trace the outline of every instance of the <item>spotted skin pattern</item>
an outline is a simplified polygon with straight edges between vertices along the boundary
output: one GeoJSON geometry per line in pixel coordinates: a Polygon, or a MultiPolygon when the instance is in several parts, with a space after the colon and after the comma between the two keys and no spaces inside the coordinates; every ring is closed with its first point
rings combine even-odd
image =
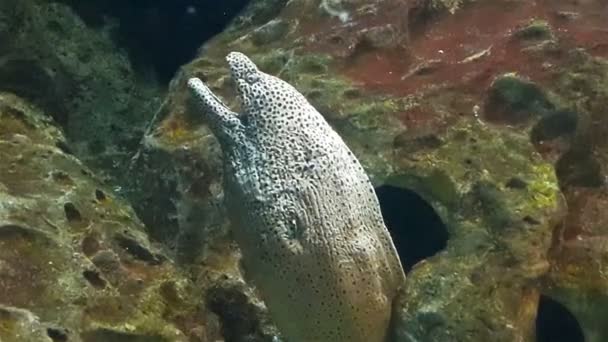
{"type": "Polygon", "coordinates": [[[375,191],[359,161],[317,110],[292,86],[278,78],[260,71],[252,61],[242,53],[232,52],[226,58],[242,104],[242,113],[233,113],[197,78],[190,79],[188,85],[223,150],[225,174],[224,178],[225,200],[232,220],[234,236],[242,251],[245,273],[259,289],[278,328],[289,342],[384,342],[387,337],[392,303],[405,279],[399,258],[383,220],[375,191]]]}

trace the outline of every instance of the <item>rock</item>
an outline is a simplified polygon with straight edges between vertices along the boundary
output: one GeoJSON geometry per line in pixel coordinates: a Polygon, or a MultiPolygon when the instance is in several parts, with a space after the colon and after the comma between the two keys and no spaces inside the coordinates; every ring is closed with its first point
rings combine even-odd
{"type": "Polygon", "coordinates": [[[536,144],[555,139],[563,136],[572,134],[576,132],[578,121],[578,115],[576,112],[565,110],[558,110],[542,117],[533,128],[531,132],[531,139],[536,144]]]}
{"type": "MultiPolygon", "coordinates": [[[[414,4],[344,2],[292,1],[256,22],[239,21],[201,48],[201,54],[176,75],[153,129],[146,137],[142,158],[166,155],[173,156],[177,170],[189,170],[201,166],[217,165],[218,151],[203,122],[191,114],[185,83],[191,75],[201,78],[232,107],[236,104],[230,88],[224,57],[231,50],[246,52],[262,70],[282,77],[301,91],[338,131],[361,160],[376,186],[408,190],[431,208],[447,230],[447,243],[414,256],[403,250],[401,257],[412,265],[406,290],[397,308],[396,336],[399,341],[495,340],[500,341],[531,340],[534,335],[536,313],[543,288],[537,284],[550,268],[549,252],[556,223],[563,217],[564,205],[551,159],[545,161],[528,133],[540,118],[570,109],[561,99],[535,82],[542,71],[536,56],[553,51],[546,47],[531,51],[528,43],[514,49],[512,37],[505,32],[529,21],[529,3],[517,2],[507,9],[495,4],[473,3],[449,16],[425,18],[429,32],[411,32],[405,17],[419,23],[413,15],[422,15],[414,4]],[[517,130],[500,121],[485,123],[490,108],[502,109],[507,118],[516,118],[517,130]],[[281,22],[281,33],[272,40],[254,38],[258,33],[281,22]],[[411,72],[420,61],[438,60],[427,72],[411,72]],[[472,15],[482,17],[497,16],[496,22],[461,23],[472,15]],[[484,38],[471,34],[471,28],[490,33],[484,38]],[[529,58],[520,76],[511,72],[529,58]],[[382,23],[374,22],[370,13],[384,16],[382,23]],[[502,12],[517,15],[517,23],[512,17],[502,16],[502,12]],[[391,13],[409,13],[398,18],[391,13]]],[[[203,181],[191,172],[175,172],[178,184],[204,184],[203,191],[190,191],[177,202],[191,218],[195,207],[208,214],[218,212],[223,194],[211,190],[220,188],[222,174],[206,171],[203,181]]],[[[202,220],[205,250],[214,250],[214,246],[231,246],[213,262],[238,259],[238,252],[229,243],[228,222],[213,218],[212,222],[202,220]]],[[[390,227],[394,235],[423,234],[427,220],[414,225],[390,227]]],[[[541,136],[565,135],[562,130],[543,130],[541,136]]],[[[245,18],[263,2],[255,2],[241,16],[245,18]]],[[[199,253],[193,259],[206,261],[209,257],[199,253]]]]}
{"type": "Polygon", "coordinates": [[[209,308],[221,318],[223,335],[224,339],[228,341],[242,340],[249,341],[260,341],[275,342],[278,332],[270,325],[265,308],[261,302],[255,299],[255,295],[251,293],[251,289],[244,283],[238,279],[234,279],[227,277],[222,277],[221,281],[207,291],[207,299],[209,308]]]}
{"type": "Polygon", "coordinates": [[[151,243],[142,224],[130,206],[119,196],[102,184],[82,162],[57,148],[57,142],[64,141],[63,133],[51,123],[50,117],[24,100],[8,93],[0,93],[0,175],[0,279],[0,338],[4,341],[105,341],[109,339],[136,341],[203,341],[219,339],[220,331],[205,317],[212,312],[199,309],[205,307],[204,288],[212,282],[196,285],[174,266],[161,249],[151,243]],[[173,296],[181,300],[169,300],[165,289],[168,283],[174,284],[173,296]],[[203,337],[196,339],[188,337],[193,329],[204,331],[203,337]]]}
{"type": "MultiPolygon", "coordinates": [[[[28,329],[23,337],[42,341],[67,339],[152,341],[276,340],[278,334],[265,316],[264,306],[239,270],[239,252],[232,241],[223,209],[218,145],[200,119],[189,110],[185,79],[197,75],[234,106],[223,56],[235,49],[250,55],[261,69],[293,83],[345,138],[377,186],[408,193],[433,213],[423,216],[410,202],[398,212],[421,216],[389,228],[406,245],[425,245],[421,253],[399,250],[409,267],[408,285],[396,307],[396,341],[450,341],[459,340],[530,341],[548,335],[542,323],[549,298],[575,319],[588,341],[605,341],[608,335],[603,326],[605,294],[605,171],[608,161],[605,116],[608,45],[603,27],[607,19],[599,0],[583,1],[574,8],[566,1],[546,3],[525,1],[485,2],[447,1],[396,1],[254,0],[227,30],[203,46],[198,56],[177,73],[158,112],[154,81],[136,82],[131,65],[105,34],[89,29],[66,6],[54,2],[6,0],[0,6],[0,85],[26,99],[7,94],[0,95],[0,170],[0,243],[12,248],[0,248],[0,292],[11,295],[0,299],[0,325],[28,329]],[[86,163],[127,179],[121,185],[146,225],[145,229],[131,208],[74,156],[84,157],[86,163]],[[443,238],[428,247],[422,238],[431,224],[443,238]],[[69,139],[51,124],[49,117],[62,125],[69,139]],[[167,251],[151,243],[148,237],[164,243],[167,251]]],[[[567,324],[553,324],[551,333],[559,333],[567,324]]]]}
{"type": "Polygon", "coordinates": [[[539,117],[555,109],[550,101],[540,88],[536,85],[513,74],[500,75],[492,84],[485,104],[484,115],[488,120],[505,122],[510,123],[520,123],[535,117],[539,117]]]}
{"type": "Polygon", "coordinates": [[[289,24],[282,20],[272,20],[264,25],[256,29],[252,33],[252,38],[253,42],[257,45],[264,45],[269,44],[276,40],[281,39],[288,33],[289,28],[289,24]]]}
{"type": "MultiPolygon", "coordinates": [[[[61,148],[78,156],[86,165],[97,169],[104,179],[112,180],[123,194],[141,193],[132,186],[127,169],[131,158],[137,149],[146,125],[160,103],[160,87],[152,75],[140,70],[136,72],[125,51],[121,51],[111,39],[110,26],[97,30],[87,26],[67,5],[56,1],[34,0],[6,0],[0,6],[0,90],[12,92],[39,106],[61,126],[66,136],[65,141],[59,142],[61,148]]],[[[168,221],[163,221],[157,224],[147,215],[140,215],[152,230],[168,221]]],[[[144,210],[145,202],[135,210],[144,210]]],[[[145,197],[133,195],[137,200],[145,197]]]]}
{"type": "Polygon", "coordinates": [[[535,41],[552,40],[556,38],[553,33],[550,25],[547,21],[541,20],[533,20],[525,26],[514,33],[514,36],[519,39],[531,41],[535,41]]]}
{"type": "Polygon", "coordinates": [[[2,341],[13,342],[24,341],[43,342],[67,341],[67,335],[64,331],[50,327],[46,329],[39,319],[39,318],[30,311],[17,308],[0,305],[0,322],[4,328],[0,330],[0,337],[2,341]]]}
{"type": "Polygon", "coordinates": [[[608,339],[608,331],[603,323],[606,312],[608,281],[605,261],[608,244],[608,218],[605,208],[608,203],[608,193],[606,185],[606,170],[608,166],[608,142],[605,137],[608,132],[608,122],[605,115],[605,104],[608,99],[608,60],[604,57],[595,57],[581,50],[573,50],[568,54],[566,67],[554,77],[554,91],[579,114],[579,121],[573,136],[565,142],[564,151],[557,156],[557,172],[568,206],[568,214],[564,222],[558,227],[551,253],[552,268],[546,278],[544,292],[551,299],[567,308],[577,320],[586,341],[594,342],[608,339]]]}
{"type": "Polygon", "coordinates": [[[434,341],[461,339],[480,340],[490,338],[505,341],[531,336],[539,289],[528,288],[528,281],[542,276],[549,267],[545,252],[531,246],[549,246],[552,226],[558,218],[560,198],[551,166],[542,162],[539,156],[533,157],[534,162],[521,164],[517,161],[525,155],[534,156],[534,151],[525,134],[506,132],[499,134],[492,129],[476,124],[464,124],[452,127],[442,138],[447,144],[430,152],[417,152],[419,162],[404,159],[399,163],[402,175],[395,175],[394,184],[414,190],[433,204],[447,226],[449,237],[447,249],[415,266],[409,275],[408,286],[402,300],[402,320],[398,325],[398,335],[402,341],[426,339],[434,341]],[[452,195],[446,195],[447,188],[431,177],[430,170],[446,170],[452,195]],[[523,190],[504,187],[515,174],[529,185],[523,190]],[[517,153],[498,151],[499,146],[528,146],[517,153]],[[532,227],[526,218],[533,218],[538,222],[532,227]],[[499,322],[510,322],[514,329],[507,328],[499,322]],[[495,284],[511,284],[503,287],[495,284]],[[456,189],[470,189],[463,192],[456,189]]]}

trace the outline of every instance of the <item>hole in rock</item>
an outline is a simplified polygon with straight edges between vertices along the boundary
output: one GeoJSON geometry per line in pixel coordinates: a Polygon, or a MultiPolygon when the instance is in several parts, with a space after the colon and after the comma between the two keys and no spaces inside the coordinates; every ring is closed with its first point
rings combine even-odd
{"type": "Polygon", "coordinates": [[[115,238],[121,248],[122,248],[128,253],[136,259],[143,261],[151,265],[158,265],[162,263],[160,256],[153,253],[134,239],[125,236],[119,235],[115,237],[115,238]]]}
{"type": "Polygon", "coordinates": [[[97,271],[91,270],[87,270],[83,271],[83,277],[94,287],[98,289],[102,289],[106,287],[106,282],[97,271]]]}
{"type": "Polygon", "coordinates": [[[539,303],[536,321],[536,342],[584,342],[585,340],[582,329],[574,315],[562,304],[546,296],[541,295],[539,303]]]}
{"type": "Polygon", "coordinates": [[[53,328],[47,328],[47,333],[48,337],[52,339],[53,342],[63,342],[68,341],[68,337],[67,333],[63,329],[53,328]]]}
{"type": "Polygon", "coordinates": [[[211,287],[208,291],[206,296],[208,308],[220,318],[222,327],[222,333],[226,342],[252,340],[266,340],[262,333],[260,316],[250,298],[244,293],[244,289],[238,284],[227,282],[221,282],[211,287]]]}
{"type": "Polygon", "coordinates": [[[85,255],[89,257],[95,254],[100,248],[100,243],[96,237],[94,236],[90,235],[85,237],[84,237],[81,243],[81,249],[85,255]]]}
{"type": "Polygon", "coordinates": [[[168,82],[180,66],[190,61],[195,55],[197,50],[206,40],[223,31],[226,27],[250,1],[246,0],[224,0],[220,1],[198,0],[158,0],[140,1],[112,0],[98,1],[64,0],[72,6],[88,25],[99,26],[104,24],[105,18],[112,18],[118,22],[114,38],[127,49],[134,64],[153,67],[163,82],[168,82]]]}
{"type": "Polygon", "coordinates": [[[69,202],[68,202],[64,204],[64,209],[65,215],[68,221],[71,222],[78,222],[82,221],[82,217],[80,212],[73,203],[69,202]]]}
{"type": "Polygon", "coordinates": [[[101,201],[105,201],[107,198],[105,194],[102,190],[98,189],[96,189],[95,192],[95,196],[97,200],[101,202],[101,201]]]}
{"type": "Polygon", "coordinates": [[[390,232],[406,273],[410,271],[415,264],[424,259],[434,255],[446,247],[449,235],[446,227],[430,204],[417,194],[411,190],[385,185],[377,188],[376,193],[378,197],[385,222],[390,232]]]}

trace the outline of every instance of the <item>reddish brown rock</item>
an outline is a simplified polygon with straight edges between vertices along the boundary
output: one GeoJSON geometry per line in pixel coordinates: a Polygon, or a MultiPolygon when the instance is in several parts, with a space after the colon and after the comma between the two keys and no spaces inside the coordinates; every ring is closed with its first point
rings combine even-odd
{"type": "MultiPolygon", "coordinates": [[[[146,232],[167,243],[176,239],[175,253],[180,272],[162,250],[149,242],[144,228],[125,204],[68,154],[63,136],[30,105],[7,94],[0,97],[0,151],[7,162],[0,165],[0,194],[6,203],[21,203],[4,210],[0,233],[0,257],[0,295],[0,320],[2,339],[25,333],[33,340],[78,336],[86,342],[111,339],[210,340],[272,341],[276,335],[251,284],[245,284],[238,266],[239,252],[231,240],[227,220],[223,212],[219,148],[200,117],[189,110],[185,79],[198,75],[236,109],[224,57],[232,49],[246,53],[264,70],[291,82],[327,118],[363,162],[374,183],[413,196],[399,211],[413,216],[415,203],[423,203],[438,220],[439,243],[417,255],[402,248],[402,258],[410,267],[405,293],[396,307],[398,341],[529,341],[548,332],[534,330],[540,298],[552,298],[575,316],[588,341],[604,341],[608,336],[603,323],[606,290],[605,263],[605,172],[608,161],[605,115],[608,43],[605,33],[608,13],[602,1],[404,1],[257,0],[228,29],[202,48],[199,56],[180,70],[130,166],[133,186],[146,190],[134,205],[146,205],[144,221],[157,223],[146,232]],[[179,224],[179,232],[166,228],[179,224]]],[[[409,246],[422,245],[432,223],[408,215],[403,224],[390,229],[409,246]]],[[[70,69],[59,59],[35,68],[12,55],[0,70],[20,70],[42,76],[32,84],[64,84],[60,78],[53,80],[47,69],[55,65],[70,69]]],[[[0,29],[0,41],[23,42],[5,34],[0,29]]],[[[55,100],[51,92],[33,98],[55,100]]],[[[65,94],[65,88],[42,87],[65,94]]],[[[84,65],[93,64],[85,54],[84,65]]],[[[555,323],[552,333],[562,327],[555,323]]]]}
{"type": "Polygon", "coordinates": [[[569,56],[569,65],[555,77],[555,91],[575,110],[580,114],[575,133],[560,144],[559,153],[548,154],[556,160],[556,168],[561,187],[566,197],[568,205],[568,215],[557,231],[552,252],[552,268],[546,279],[546,290],[548,294],[569,308],[578,320],[583,329],[586,341],[604,341],[608,335],[605,323],[608,278],[605,264],[608,249],[608,212],[605,208],[608,203],[608,191],[606,173],[608,166],[608,121],[605,115],[605,104],[608,99],[608,61],[591,55],[592,49],[572,51],[569,56]]]}
{"type": "MultiPolygon", "coordinates": [[[[191,76],[201,77],[232,106],[236,106],[223,57],[234,49],[248,54],[263,70],[289,81],[310,100],[346,140],[364,164],[376,184],[413,191],[433,208],[449,234],[446,248],[421,262],[415,261],[401,305],[397,334],[402,341],[496,340],[500,341],[533,340],[540,294],[550,295],[543,282],[555,259],[549,257],[565,208],[553,164],[579,135],[568,125],[579,124],[579,110],[565,92],[559,92],[554,81],[568,74],[578,47],[593,56],[605,56],[601,3],[590,1],[575,6],[565,1],[548,2],[542,1],[446,2],[438,7],[429,2],[386,1],[378,2],[291,1],[284,7],[276,6],[261,19],[256,14],[264,2],[254,2],[233,27],[204,46],[199,56],[176,76],[152,134],[148,135],[148,153],[172,153],[185,147],[190,160],[178,165],[215,164],[219,154],[203,123],[189,111],[185,80],[191,76]]],[[[203,182],[192,182],[192,174],[182,173],[184,184],[204,184],[202,192],[190,192],[181,205],[210,212],[211,204],[221,202],[220,175],[211,171],[203,182]]],[[[395,234],[405,234],[420,227],[393,227],[395,234]]],[[[205,238],[205,248],[212,248],[214,239],[205,238]]]]}

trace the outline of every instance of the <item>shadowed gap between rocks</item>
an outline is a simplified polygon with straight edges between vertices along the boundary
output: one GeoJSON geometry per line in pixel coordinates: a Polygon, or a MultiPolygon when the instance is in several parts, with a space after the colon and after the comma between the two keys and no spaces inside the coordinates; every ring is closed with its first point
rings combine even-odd
{"type": "Polygon", "coordinates": [[[541,295],[539,303],[536,321],[536,342],[585,342],[583,331],[574,315],[562,304],[545,295],[541,295]]]}
{"type": "Polygon", "coordinates": [[[386,185],[378,187],[376,191],[386,225],[390,232],[405,271],[409,272],[415,264],[426,258],[431,257],[446,247],[449,236],[445,225],[429,203],[413,191],[406,189],[386,185]]]}
{"type": "Polygon", "coordinates": [[[47,336],[54,342],[65,342],[69,340],[67,332],[62,329],[58,328],[47,328],[47,336]]]}
{"type": "Polygon", "coordinates": [[[71,5],[87,24],[95,26],[102,26],[107,21],[107,17],[116,19],[118,24],[113,36],[121,45],[126,47],[135,65],[139,66],[152,67],[164,83],[168,83],[172,78],[176,70],[182,65],[194,58],[197,50],[204,42],[224,30],[229,24],[251,0],[228,0],[218,1],[196,0],[178,0],[168,1],[160,0],[144,1],[113,0],[97,1],[63,0],[71,5]]]}
{"type": "Polygon", "coordinates": [[[251,297],[246,294],[246,289],[244,283],[236,282],[226,277],[222,279],[208,290],[206,297],[208,308],[219,317],[222,327],[222,334],[226,342],[258,341],[263,342],[268,342],[275,341],[274,337],[275,331],[265,331],[264,327],[266,318],[262,308],[251,301],[251,297]]]}

